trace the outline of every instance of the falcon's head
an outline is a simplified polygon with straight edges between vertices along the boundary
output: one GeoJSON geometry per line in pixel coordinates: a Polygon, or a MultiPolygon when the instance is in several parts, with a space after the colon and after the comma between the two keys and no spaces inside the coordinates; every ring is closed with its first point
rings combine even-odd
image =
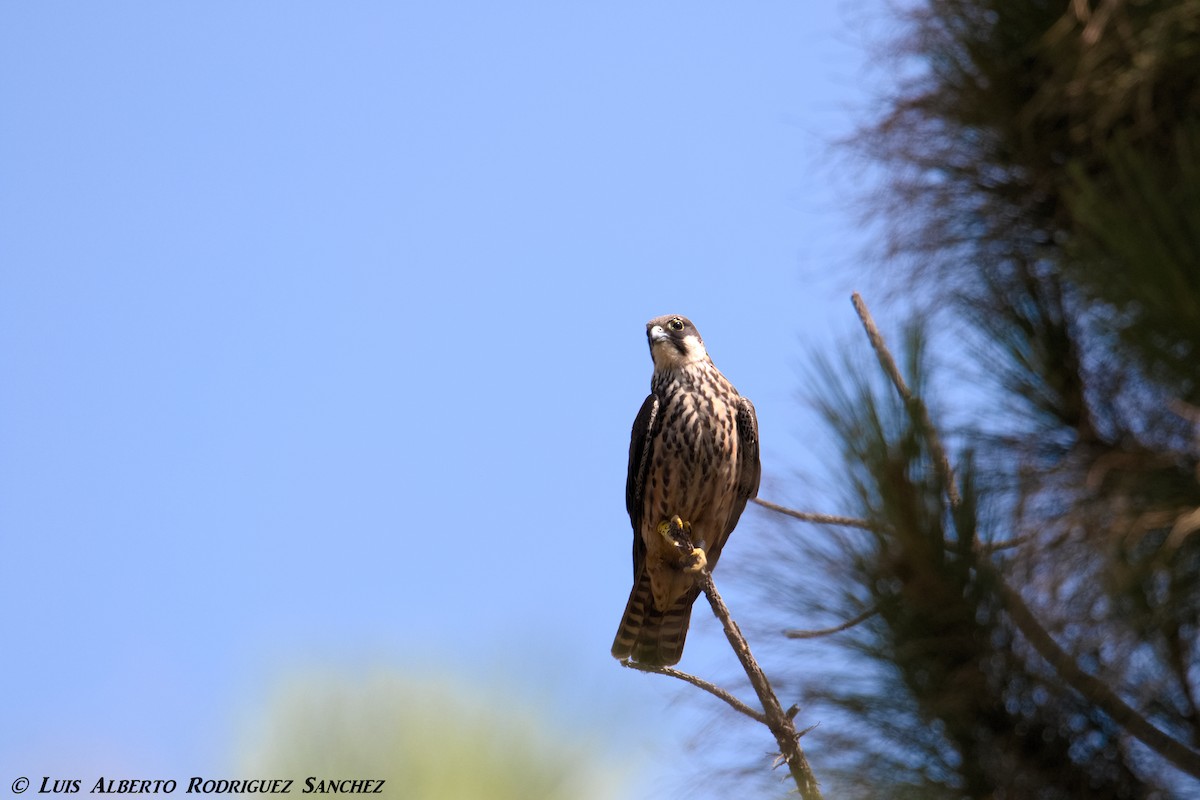
{"type": "Polygon", "coordinates": [[[647,335],[651,353],[656,370],[675,369],[697,362],[707,361],[709,358],[698,330],[688,318],[677,315],[668,315],[653,319],[647,323],[647,335]]]}

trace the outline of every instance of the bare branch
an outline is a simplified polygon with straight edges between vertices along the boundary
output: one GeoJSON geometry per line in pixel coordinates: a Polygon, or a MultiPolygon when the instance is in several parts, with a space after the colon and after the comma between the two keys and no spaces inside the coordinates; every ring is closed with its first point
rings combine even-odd
{"type": "Polygon", "coordinates": [[[714,613],[721,622],[729,641],[757,694],[765,712],[765,723],[774,735],[803,800],[818,800],[822,797],[818,784],[799,743],[800,735],[797,731],[792,718],[784,711],[761,668],[751,653],[748,645],[714,585],[711,575],[706,569],[698,574],[698,582],[709,601],[714,613]]]}
{"type": "Polygon", "coordinates": [[[852,296],[852,302],[858,314],[881,366],[894,384],[901,398],[911,413],[927,431],[930,446],[939,476],[946,487],[946,491],[952,506],[956,508],[960,504],[961,499],[948,456],[933,425],[927,409],[922,400],[914,395],[905,382],[870,313],[860,295],[856,291],[852,296]]]}
{"type": "MultiPolygon", "coordinates": [[[[697,585],[703,591],[756,692],[763,709],[761,714],[747,706],[730,693],[696,677],[671,668],[647,666],[626,660],[620,662],[626,667],[676,677],[719,697],[739,711],[767,726],[779,745],[782,759],[786,762],[803,800],[822,800],[819,787],[800,745],[792,714],[784,712],[765,675],[750,651],[749,646],[717,591],[708,568],[701,568],[695,575],[697,585]]],[[[694,550],[686,524],[677,516],[669,520],[667,532],[681,553],[693,554],[694,550]]]]}
{"type": "Polygon", "coordinates": [[[798,511],[758,498],[753,498],[753,502],[772,511],[804,521],[816,523],[859,528],[867,530],[875,530],[875,526],[865,520],[849,517],[798,511]]]}
{"type": "Polygon", "coordinates": [[[748,706],[735,696],[723,689],[696,676],[672,668],[644,664],[627,659],[623,659],[619,663],[625,667],[644,672],[669,676],[686,682],[711,694],[727,703],[739,712],[762,724],[768,724],[765,715],[748,706]]]}
{"type": "Polygon", "coordinates": [[[878,608],[872,608],[839,625],[823,629],[807,630],[790,629],[783,632],[785,637],[792,639],[811,639],[833,634],[844,631],[865,621],[880,612],[878,608]]]}

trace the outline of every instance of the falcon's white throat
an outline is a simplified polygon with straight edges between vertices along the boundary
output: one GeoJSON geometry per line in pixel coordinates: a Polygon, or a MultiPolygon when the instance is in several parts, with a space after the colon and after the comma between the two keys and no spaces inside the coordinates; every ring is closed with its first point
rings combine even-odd
{"type": "Polygon", "coordinates": [[[706,349],[697,335],[690,334],[682,339],[684,347],[682,352],[669,332],[657,325],[650,329],[651,351],[656,369],[678,369],[691,364],[707,361],[708,357],[706,349]]]}

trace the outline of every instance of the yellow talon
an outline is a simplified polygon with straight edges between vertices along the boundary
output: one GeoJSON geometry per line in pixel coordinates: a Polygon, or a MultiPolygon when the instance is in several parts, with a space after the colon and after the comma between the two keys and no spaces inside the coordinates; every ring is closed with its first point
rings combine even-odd
{"type": "Polygon", "coordinates": [[[681,519],[678,515],[674,515],[668,520],[659,523],[656,530],[662,539],[669,545],[682,549],[691,546],[690,536],[691,524],[681,519]]]}
{"type": "Polygon", "coordinates": [[[697,573],[703,571],[707,566],[707,559],[705,551],[702,548],[694,547],[691,552],[692,563],[685,567],[686,571],[697,573]]]}

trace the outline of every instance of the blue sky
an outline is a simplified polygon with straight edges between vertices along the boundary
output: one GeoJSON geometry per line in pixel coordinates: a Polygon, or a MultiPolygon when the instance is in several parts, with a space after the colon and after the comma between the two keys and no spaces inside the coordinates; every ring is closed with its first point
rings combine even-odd
{"type": "MultiPolygon", "coordinates": [[[[0,431],[0,591],[9,688],[0,704],[1,777],[108,772],[145,776],[228,772],[234,739],[276,685],[307,669],[397,669],[524,686],[546,698],[547,711],[622,747],[649,753],[687,739],[697,698],[678,685],[619,669],[607,651],[629,589],[629,528],[622,497],[629,425],[649,385],[644,320],[684,312],[698,324],[719,367],[757,404],[764,447],[763,498],[798,502],[793,476],[811,465],[798,368],[804,353],[855,324],[847,298],[865,241],[848,206],[856,187],[829,146],[861,120],[872,63],[867,35],[889,19],[881,1],[843,3],[92,3],[7,3],[0,11],[0,431]]],[[[704,674],[732,663],[716,626],[698,616],[682,666],[704,674]]],[[[752,507],[721,562],[733,576],[770,520],[752,507]]],[[[681,767],[647,764],[629,791],[650,796],[681,767]]],[[[732,606],[753,595],[733,582],[724,591],[732,606]]]]}

